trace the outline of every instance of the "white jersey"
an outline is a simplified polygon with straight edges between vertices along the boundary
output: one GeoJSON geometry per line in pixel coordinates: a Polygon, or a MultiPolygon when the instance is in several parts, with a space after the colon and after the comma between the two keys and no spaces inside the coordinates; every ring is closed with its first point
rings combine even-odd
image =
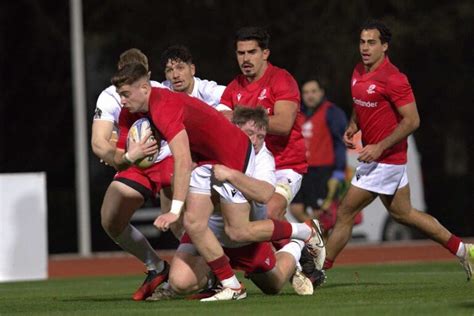
{"type": "MultiPolygon", "coordinates": [[[[120,96],[116,91],[116,87],[112,85],[102,91],[97,100],[96,107],[94,115],[94,120],[103,120],[112,122],[116,131],[118,130],[118,122],[122,106],[120,102],[120,96]]],[[[160,152],[155,162],[160,162],[165,158],[171,155],[171,151],[167,142],[162,139],[160,146],[160,152]]],[[[158,82],[154,81],[150,81],[151,86],[154,87],[167,88],[158,82]]]]}
{"type": "MultiPolygon", "coordinates": [[[[274,186],[276,185],[275,166],[274,157],[264,144],[262,148],[255,157],[255,172],[253,173],[253,177],[259,180],[265,181],[274,186]]],[[[224,226],[224,221],[220,212],[214,212],[211,216],[208,223],[209,228],[211,229],[223,247],[230,248],[238,248],[251,243],[249,242],[245,243],[232,241],[225,233],[224,226]]],[[[267,218],[267,212],[266,205],[254,202],[251,203],[250,221],[262,220],[267,218]]]]}
{"type": "MultiPolygon", "coordinates": [[[[211,106],[216,107],[219,103],[220,100],[223,93],[226,88],[226,86],[219,85],[215,82],[201,79],[197,77],[193,77],[194,81],[194,85],[193,90],[190,96],[197,98],[211,106]]],[[[162,82],[163,85],[171,90],[172,90],[172,86],[170,80],[165,80],[167,81],[162,82]]]]}

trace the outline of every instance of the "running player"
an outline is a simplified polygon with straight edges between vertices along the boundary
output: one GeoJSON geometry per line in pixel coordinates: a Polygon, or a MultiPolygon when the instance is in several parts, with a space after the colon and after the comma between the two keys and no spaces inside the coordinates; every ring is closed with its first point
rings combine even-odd
{"type": "Polygon", "coordinates": [[[354,148],[353,135],[361,129],[363,146],[358,158],[360,162],[350,186],[338,210],[337,221],[327,243],[328,254],[325,264],[326,269],[330,268],[336,258],[351,237],[352,228],[356,214],[379,196],[390,215],[398,222],[417,228],[426,235],[446,248],[454,255],[458,257],[466,272],[468,281],[471,279],[474,263],[474,245],[463,243],[461,239],[450,232],[431,216],[412,207],[410,200],[410,191],[407,175],[407,137],[418,128],[420,120],[411,86],[406,76],[397,69],[390,61],[387,55],[392,32],[379,21],[370,21],[361,26],[359,47],[362,62],[356,65],[351,79],[353,104],[353,114],[344,135],[344,141],[349,148],[354,148]]]}

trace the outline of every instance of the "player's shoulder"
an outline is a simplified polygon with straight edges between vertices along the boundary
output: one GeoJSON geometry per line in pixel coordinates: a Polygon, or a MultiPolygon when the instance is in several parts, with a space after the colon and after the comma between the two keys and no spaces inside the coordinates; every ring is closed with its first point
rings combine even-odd
{"type": "Polygon", "coordinates": [[[116,87],[112,85],[102,91],[99,95],[96,104],[96,113],[95,118],[101,118],[106,117],[105,113],[108,113],[114,117],[118,111],[119,113],[121,108],[120,97],[116,91],[116,87]],[[97,115],[97,113],[101,113],[101,115],[97,115]]]}
{"type": "Polygon", "coordinates": [[[150,84],[151,86],[156,88],[160,88],[171,89],[171,83],[169,81],[165,81],[162,83],[152,80],[151,79],[150,84]]]}
{"type": "Polygon", "coordinates": [[[287,70],[283,68],[269,64],[269,68],[270,74],[273,80],[292,80],[296,81],[291,73],[287,70]]]}

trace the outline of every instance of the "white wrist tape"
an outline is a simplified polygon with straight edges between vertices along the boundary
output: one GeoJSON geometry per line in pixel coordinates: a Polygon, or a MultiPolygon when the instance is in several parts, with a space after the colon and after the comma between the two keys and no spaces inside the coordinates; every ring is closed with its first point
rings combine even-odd
{"type": "Polygon", "coordinates": [[[130,164],[130,165],[134,163],[130,158],[129,154],[130,153],[126,152],[123,157],[124,161],[129,164],[130,164]]]}
{"type": "Polygon", "coordinates": [[[170,213],[172,213],[178,216],[179,217],[182,210],[183,209],[184,201],[176,200],[173,199],[171,205],[170,213]]]}

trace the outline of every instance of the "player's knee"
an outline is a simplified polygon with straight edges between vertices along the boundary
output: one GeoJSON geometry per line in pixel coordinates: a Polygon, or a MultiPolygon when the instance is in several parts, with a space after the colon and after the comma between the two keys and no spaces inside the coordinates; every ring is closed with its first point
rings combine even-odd
{"type": "Polygon", "coordinates": [[[415,212],[420,212],[415,209],[411,208],[407,210],[390,210],[390,214],[393,219],[399,223],[404,224],[410,224],[411,222],[411,217],[414,211],[415,212]]]}
{"type": "Polygon", "coordinates": [[[225,226],[225,232],[228,237],[234,242],[243,242],[252,241],[249,232],[247,228],[243,227],[225,226]]]}
{"type": "Polygon", "coordinates": [[[189,283],[189,281],[178,273],[176,274],[170,274],[168,282],[174,292],[180,295],[186,294],[192,291],[192,284],[189,283]]]}
{"type": "Polygon", "coordinates": [[[269,285],[263,286],[260,288],[263,293],[267,295],[274,295],[278,294],[281,290],[281,286],[279,286],[276,284],[274,285],[269,285]]]}
{"type": "Polygon", "coordinates": [[[101,220],[101,224],[106,233],[112,238],[115,238],[120,235],[120,234],[123,230],[123,227],[119,227],[113,220],[107,217],[102,217],[101,220]]]}
{"type": "Polygon", "coordinates": [[[186,214],[185,212],[185,215],[183,219],[183,225],[185,230],[188,231],[195,232],[199,232],[204,231],[207,227],[207,221],[203,220],[197,216],[195,216],[191,214],[186,214]]]}
{"type": "Polygon", "coordinates": [[[267,215],[269,219],[282,220],[284,217],[286,211],[283,207],[283,209],[276,206],[275,207],[269,208],[267,208],[267,215]]]}

